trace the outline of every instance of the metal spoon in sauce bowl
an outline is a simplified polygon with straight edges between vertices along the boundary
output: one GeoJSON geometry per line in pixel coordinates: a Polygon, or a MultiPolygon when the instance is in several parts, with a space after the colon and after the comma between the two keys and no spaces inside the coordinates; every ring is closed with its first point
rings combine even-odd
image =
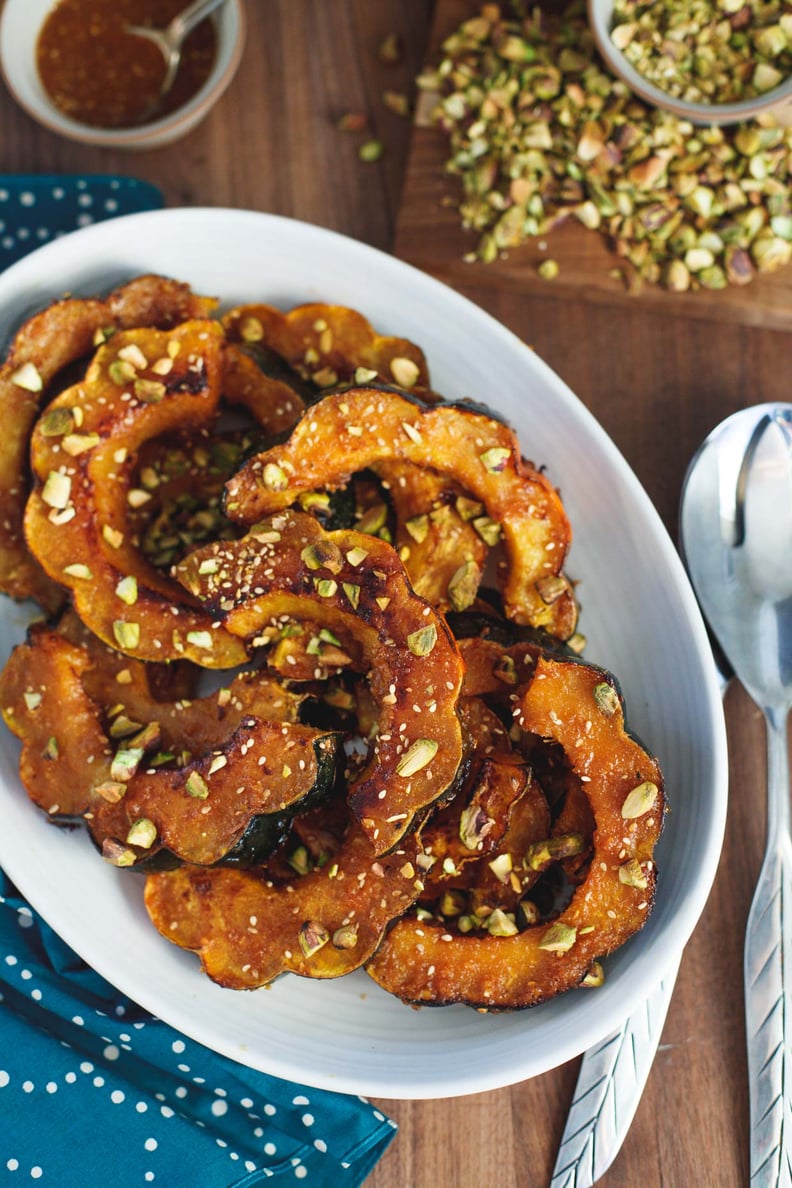
{"type": "Polygon", "coordinates": [[[745,1012],[749,1079],[752,1188],[789,1184],[792,1161],[792,930],[792,836],[790,832],[790,775],[787,725],[792,699],[792,404],[764,404],[745,409],[726,419],[708,436],[689,467],[681,503],[681,541],[691,580],[710,627],[744,687],[764,715],[767,733],[767,848],[747,923],[744,953],[745,1012]]]}
{"type": "Polygon", "coordinates": [[[194,0],[163,29],[134,25],[125,26],[126,33],[145,38],[156,45],[164,57],[166,70],[156,101],[157,106],[171,89],[180,65],[184,42],[195,27],[216,9],[226,2],[226,0],[194,0]]]}

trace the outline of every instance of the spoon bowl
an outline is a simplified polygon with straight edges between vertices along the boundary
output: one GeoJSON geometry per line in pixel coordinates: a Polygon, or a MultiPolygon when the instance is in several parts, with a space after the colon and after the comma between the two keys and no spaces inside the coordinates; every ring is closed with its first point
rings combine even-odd
{"type": "Polygon", "coordinates": [[[690,577],[707,621],[739,680],[764,714],[767,731],[767,848],[747,924],[744,957],[745,1000],[751,1116],[751,1186],[779,1185],[792,1164],[792,1106],[787,1088],[792,1081],[792,1021],[792,966],[792,934],[785,917],[792,908],[792,835],[790,831],[790,782],[787,722],[792,699],[792,404],[764,404],[745,409],[728,418],[710,434],[692,461],[683,488],[680,512],[681,542],[690,577]]]}
{"type": "Polygon", "coordinates": [[[152,109],[156,108],[172,88],[181,63],[183,46],[188,36],[199,23],[227,0],[195,0],[172,19],[164,30],[147,26],[129,25],[125,27],[126,33],[149,40],[159,49],[163,56],[165,64],[165,72],[157,98],[152,105],[152,109]]]}

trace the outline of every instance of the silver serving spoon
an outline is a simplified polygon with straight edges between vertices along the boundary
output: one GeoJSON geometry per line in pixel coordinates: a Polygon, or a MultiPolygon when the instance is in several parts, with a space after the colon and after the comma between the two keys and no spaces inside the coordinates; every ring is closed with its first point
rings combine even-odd
{"type": "Polygon", "coordinates": [[[736,674],[765,717],[768,749],[767,792],[768,801],[767,848],[747,924],[744,955],[745,1002],[751,1122],[751,1183],[754,1188],[792,1184],[792,837],[790,833],[790,778],[787,721],[792,699],[792,404],[766,404],[748,408],[729,417],[708,436],[691,463],[683,487],[680,528],[682,546],[690,577],[708,623],[736,674]]]}
{"type": "Polygon", "coordinates": [[[227,0],[195,0],[172,19],[165,29],[158,29],[142,26],[132,25],[126,26],[125,32],[151,40],[158,48],[164,57],[166,70],[157,100],[158,104],[171,89],[181,61],[183,45],[187,37],[198,24],[227,0]]]}

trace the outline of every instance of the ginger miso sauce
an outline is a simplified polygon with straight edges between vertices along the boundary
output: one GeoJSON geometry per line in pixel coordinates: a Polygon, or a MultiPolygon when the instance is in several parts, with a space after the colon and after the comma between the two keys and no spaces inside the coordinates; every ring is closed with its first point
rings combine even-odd
{"type": "Polygon", "coordinates": [[[180,67],[169,93],[157,102],[165,72],[165,60],[159,49],[147,39],[125,33],[125,26],[134,25],[162,29],[186,6],[186,0],[59,0],[45,19],[37,44],[37,68],[43,85],[53,103],[65,115],[83,124],[104,128],[132,127],[158,119],[184,105],[198,92],[210,74],[216,55],[216,31],[212,20],[203,20],[184,42],[180,67]]]}

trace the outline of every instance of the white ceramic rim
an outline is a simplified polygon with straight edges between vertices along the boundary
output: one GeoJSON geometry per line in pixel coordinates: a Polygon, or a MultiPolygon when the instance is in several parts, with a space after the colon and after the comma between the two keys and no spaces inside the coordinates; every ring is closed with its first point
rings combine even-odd
{"type": "Polygon", "coordinates": [[[244,49],[246,32],[246,18],[243,0],[226,0],[226,5],[211,15],[217,29],[217,55],[210,77],[188,103],[163,118],[141,126],[127,129],[102,129],[83,124],[64,115],[52,104],[41,83],[33,60],[20,56],[15,34],[34,1],[42,6],[41,21],[37,21],[30,43],[31,54],[35,54],[35,47],[42,21],[52,6],[52,0],[5,0],[0,17],[0,71],[10,93],[24,111],[49,130],[70,139],[89,145],[133,149],[142,149],[161,146],[188,132],[204,118],[229,86],[238,69],[244,49]]]}
{"type": "Polygon", "coordinates": [[[608,20],[614,5],[604,0],[587,0],[589,19],[599,52],[614,74],[623,79],[634,92],[652,106],[667,110],[678,117],[700,125],[715,125],[731,124],[750,119],[792,99],[792,76],[765,94],[746,100],[721,104],[709,104],[684,101],[662,90],[641,75],[617,48],[611,39],[608,20]]]}
{"type": "MultiPolygon", "coordinates": [[[[157,268],[151,257],[159,242],[171,262],[185,254],[181,277],[210,292],[200,273],[197,245],[212,244],[220,292],[229,303],[240,296],[229,288],[236,268],[258,268],[264,259],[274,275],[261,270],[262,299],[281,300],[290,284],[278,271],[285,256],[314,280],[300,287],[303,300],[345,300],[349,283],[358,287],[364,308],[366,286],[387,296],[401,287],[417,318],[430,308],[438,311],[434,333],[460,336],[461,352],[485,349],[488,357],[502,356],[525,380],[550,392],[560,417],[572,416],[597,467],[636,514],[641,546],[652,553],[652,588],[667,581],[682,634],[683,662],[692,673],[701,736],[679,741],[686,760],[691,745],[705,766],[701,789],[679,787],[678,796],[703,796],[705,836],[683,839],[685,895],[669,921],[659,921],[657,908],[643,930],[609,960],[609,978],[595,1000],[583,992],[570,992],[528,1012],[483,1017],[460,1006],[414,1013],[380,991],[361,973],[335,983],[311,983],[288,977],[243,999],[307,1015],[304,1003],[333,1019],[340,1004],[355,1016],[352,1050],[325,1052],[320,1061],[294,1060],[292,1049],[256,1051],[248,1034],[231,1036],[228,1030],[239,1011],[223,991],[201,975],[194,956],[174,949],[154,933],[158,974],[152,978],[142,958],[120,975],[108,947],[121,945],[121,938],[92,935],[90,925],[63,911],[63,886],[95,859],[85,838],[50,829],[16,787],[0,786],[0,807],[5,800],[6,830],[0,833],[0,860],[22,893],[72,947],[101,974],[152,1013],[216,1051],[264,1072],[318,1087],[387,1098],[447,1098],[501,1087],[550,1070],[579,1054],[614,1030],[679,958],[702,912],[717,868],[726,816],[727,761],[725,728],[718,681],[704,625],[678,555],[641,485],[602,428],[550,368],[503,326],[459,294],[401,261],[333,232],[280,217],[247,211],[193,208],[137,214],[99,224],[71,234],[19,261],[0,277],[0,312],[12,301],[19,313],[66,288],[76,291],[112,270],[114,281],[157,268]],[[382,1017],[410,1028],[410,1051],[379,1054],[380,1033],[371,1029],[367,1010],[381,1027],[382,1017]],[[50,870],[52,844],[67,861],[58,883],[50,870]],[[341,982],[349,982],[354,1002],[333,993],[341,982]],[[170,978],[182,987],[176,1001],[163,988],[170,978]],[[246,255],[235,261],[223,234],[246,255]],[[453,1059],[447,1059],[447,1031],[457,1045],[453,1059]],[[447,1014],[440,1027],[436,1043],[432,1019],[447,1014]],[[18,844],[15,820],[30,844],[18,844]],[[362,1074],[353,1061],[368,1061],[362,1074]],[[492,1067],[492,1051],[502,1060],[492,1067]]],[[[118,873],[97,864],[102,891],[126,897],[129,884],[117,883],[118,873]]],[[[149,942],[136,930],[131,937],[151,955],[149,942]]],[[[380,318],[380,332],[400,332],[380,318]]],[[[116,930],[122,934],[129,923],[125,917],[116,930]]],[[[128,934],[120,951],[129,955],[128,934]]],[[[20,618],[11,627],[21,633],[20,618]]]]}

